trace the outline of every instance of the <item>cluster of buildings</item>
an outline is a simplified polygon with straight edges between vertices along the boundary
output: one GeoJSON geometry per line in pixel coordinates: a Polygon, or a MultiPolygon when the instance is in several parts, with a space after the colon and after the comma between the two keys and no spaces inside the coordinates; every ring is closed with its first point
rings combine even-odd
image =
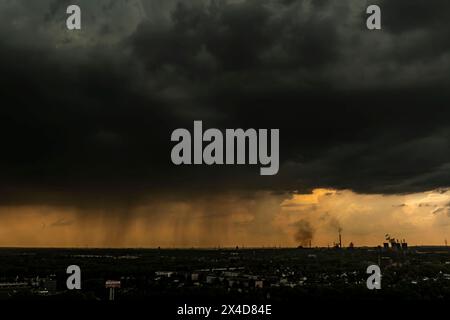
{"type": "Polygon", "coordinates": [[[386,250],[392,249],[395,250],[407,250],[408,248],[408,244],[405,239],[404,239],[400,241],[399,239],[391,238],[389,234],[386,234],[386,242],[383,243],[383,248],[386,250]]]}
{"type": "Polygon", "coordinates": [[[158,282],[165,282],[169,281],[180,287],[189,285],[198,286],[218,286],[232,288],[263,288],[265,283],[267,280],[262,276],[246,273],[243,267],[228,267],[223,268],[211,268],[195,270],[191,272],[159,271],[155,272],[155,276],[154,280],[158,282]]]}
{"type": "MultiPolygon", "coordinates": [[[[365,288],[367,278],[366,267],[377,263],[383,271],[383,287],[388,290],[406,290],[412,294],[428,294],[427,288],[432,287],[441,290],[435,295],[444,295],[444,290],[450,290],[450,250],[446,247],[408,247],[407,242],[388,237],[383,246],[360,248],[355,248],[352,243],[344,249],[340,237],[336,248],[269,249],[203,250],[187,250],[145,251],[140,255],[110,255],[87,254],[77,257],[90,260],[85,265],[96,270],[107,269],[104,274],[83,278],[91,286],[84,286],[80,292],[90,298],[115,300],[125,296],[130,297],[169,293],[181,294],[203,292],[214,292],[224,294],[240,292],[244,295],[263,297],[292,292],[303,294],[342,290],[349,288],[365,288]],[[139,259],[139,268],[130,268],[129,259],[139,259]],[[297,288],[292,291],[285,291],[291,288],[297,288]]],[[[0,273],[0,299],[15,296],[51,296],[57,294],[66,294],[65,283],[61,283],[58,292],[56,276],[34,277],[9,276],[5,279],[0,273]]],[[[63,282],[64,275],[60,275],[59,282],[63,282]]]]}
{"type": "Polygon", "coordinates": [[[14,279],[0,279],[0,297],[6,297],[11,296],[15,294],[21,293],[46,296],[53,295],[57,293],[57,283],[55,274],[42,278],[38,276],[34,277],[30,277],[20,278],[18,276],[14,279]]]}

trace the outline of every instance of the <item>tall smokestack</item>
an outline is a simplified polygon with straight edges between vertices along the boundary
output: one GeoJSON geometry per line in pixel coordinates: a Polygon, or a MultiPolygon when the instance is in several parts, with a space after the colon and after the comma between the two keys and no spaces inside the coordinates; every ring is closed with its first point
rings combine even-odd
{"type": "Polygon", "coordinates": [[[342,248],[342,242],[341,235],[341,231],[339,228],[339,247],[342,248]]]}

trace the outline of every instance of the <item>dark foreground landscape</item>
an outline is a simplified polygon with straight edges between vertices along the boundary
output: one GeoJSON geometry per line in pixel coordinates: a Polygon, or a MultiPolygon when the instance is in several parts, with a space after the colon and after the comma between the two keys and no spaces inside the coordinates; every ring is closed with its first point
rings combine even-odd
{"type": "Polygon", "coordinates": [[[0,299],[21,300],[62,300],[71,299],[94,300],[110,300],[110,289],[105,286],[108,280],[120,281],[120,288],[114,288],[114,300],[119,301],[158,299],[169,299],[173,301],[205,301],[219,303],[225,301],[256,301],[262,303],[313,300],[405,300],[450,300],[450,249],[446,247],[411,247],[407,249],[379,248],[307,248],[285,249],[279,248],[257,249],[90,249],[38,249],[8,248],[0,249],[0,299]],[[382,278],[380,290],[369,290],[365,284],[369,276],[366,272],[367,266],[380,263],[382,278]],[[66,270],[69,265],[78,265],[81,270],[81,290],[68,290],[66,284],[68,276],[66,270]]]}

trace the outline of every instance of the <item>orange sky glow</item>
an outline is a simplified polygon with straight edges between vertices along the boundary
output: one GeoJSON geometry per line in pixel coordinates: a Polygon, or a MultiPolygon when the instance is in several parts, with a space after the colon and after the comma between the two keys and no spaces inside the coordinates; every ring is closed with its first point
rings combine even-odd
{"type": "Polygon", "coordinates": [[[309,241],[298,240],[298,226],[300,221],[310,229],[312,246],[331,246],[338,238],[338,228],[342,228],[343,243],[346,247],[352,241],[357,246],[382,244],[386,233],[398,239],[405,239],[412,245],[428,244],[433,245],[443,245],[450,232],[450,215],[449,210],[450,192],[441,190],[403,195],[364,195],[345,190],[314,189],[311,194],[277,195],[261,192],[250,198],[227,194],[186,201],[154,201],[128,209],[102,210],[90,210],[67,207],[41,206],[0,206],[0,245],[4,247],[10,246],[33,247],[224,247],[244,246],[248,247],[309,245],[309,241]]]}

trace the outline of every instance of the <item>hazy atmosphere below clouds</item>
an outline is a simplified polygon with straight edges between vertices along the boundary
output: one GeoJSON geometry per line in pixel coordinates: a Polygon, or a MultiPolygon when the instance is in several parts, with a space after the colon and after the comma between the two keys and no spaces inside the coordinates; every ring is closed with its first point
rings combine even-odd
{"type": "Polygon", "coordinates": [[[376,0],[382,9],[383,30],[369,32],[365,25],[367,2],[356,0],[241,0],[144,0],[54,1],[0,0],[0,147],[0,246],[137,247],[296,246],[301,245],[332,246],[341,230],[344,244],[379,245],[387,234],[414,244],[442,245],[450,232],[450,70],[450,1],[376,0]],[[260,176],[258,166],[175,166],[170,162],[171,132],[179,127],[192,130],[193,120],[202,120],[205,128],[278,128],[280,132],[280,167],[277,176],[260,176]],[[67,5],[78,4],[82,11],[82,30],[70,31],[65,28],[67,5]]]}

